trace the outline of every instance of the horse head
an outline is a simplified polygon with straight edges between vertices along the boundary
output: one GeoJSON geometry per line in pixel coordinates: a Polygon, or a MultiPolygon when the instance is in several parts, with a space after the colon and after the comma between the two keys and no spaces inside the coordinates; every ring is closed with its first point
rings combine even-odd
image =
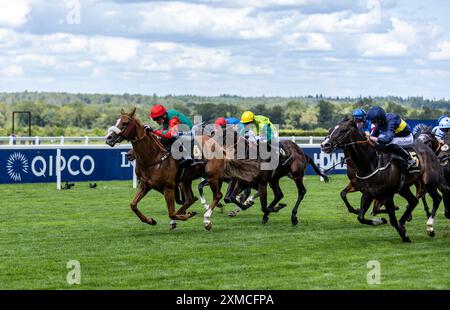
{"type": "Polygon", "coordinates": [[[445,138],[443,144],[440,148],[440,152],[438,156],[441,166],[445,168],[443,169],[449,169],[450,171],[449,159],[450,161],[450,136],[446,137],[445,138]]]}
{"type": "Polygon", "coordinates": [[[356,123],[351,117],[346,117],[333,128],[329,129],[329,134],[321,144],[322,151],[326,153],[330,153],[339,147],[343,147],[347,144],[353,142],[357,140],[361,140],[365,139],[362,134],[358,129],[356,123]]]}
{"type": "Polygon", "coordinates": [[[132,141],[137,139],[137,125],[141,126],[135,117],[136,107],[131,112],[127,113],[122,110],[120,116],[115,125],[109,128],[106,138],[106,143],[112,147],[116,144],[122,142],[123,140],[132,141]]]}
{"type": "Polygon", "coordinates": [[[413,131],[413,135],[416,142],[427,145],[437,153],[440,151],[437,149],[439,146],[439,142],[432,132],[432,130],[431,126],[427,126],[424,124],[419,124],[414,127],[413,131]]]}

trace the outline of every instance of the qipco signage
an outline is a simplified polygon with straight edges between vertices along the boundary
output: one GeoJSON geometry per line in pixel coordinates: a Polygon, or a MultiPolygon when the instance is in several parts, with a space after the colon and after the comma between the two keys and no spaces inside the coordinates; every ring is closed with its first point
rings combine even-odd
{"type": "MultiPolygon", "coordinates": [[[[61,180],[66,181],[116,180],[131,180],[133,166],[126,160],[126,150],[120,149],[106,149],[62,149],[60,162],[61,180]]],[[[24,183],[55,182],[57,171],[57,152],[55,149],[49,150],[44,149],[40,150],[28,149],[17,149],[13,150],[0,150],[0,183],[24,183]]]]}

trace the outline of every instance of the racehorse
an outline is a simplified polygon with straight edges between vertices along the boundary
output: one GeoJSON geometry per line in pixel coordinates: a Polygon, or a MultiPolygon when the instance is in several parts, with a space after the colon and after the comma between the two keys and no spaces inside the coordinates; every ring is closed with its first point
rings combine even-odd
{"type": "MultiPolygon", "coordinates": [[[[328,177],[321,172],[310,158],[292,141],[284,141],[283,145],[287,155],[291,158],[288,164],[284,165],[280,165],[276,168],[271,170],[262,170],[261,166],[263,162],[258,158],[254,160],[240,160],[225,158],[211,158],[206,161],[205,170],[206,177],[213,193],[213,200],[204,216],[204,225],[207,230],[212,228],[211,216],[214,209],[217,204],[222,197],[219,184],[219,179],[230,179],[235,181],[236,186],[233,191],[231,197],[236,197],[236,194],[247,188],[252,188],[258,190],[263,216],[262,224],[266,224],[269,219],[270,212],[278,212],[279,210],[275,206],[284,196],[279,185],[279,181],[283,176],[290,175],[296,184],[298,193],[296,202],[291,214],[291,221],[294,226],[298,223],[297,212],[300,203],[306,193],[306,189],[303,184],[303,178],[307,163],[312,165],[315,171],[328,182],[328,177]],[[267,187],[268,183],[274,192],[274,200],[267,207],[267,187]]],[[[203,145],[210,138],[203,135],[201,143],[203,145]]],[[[237,204],[242,208],[246,208],[239,201],[233,200],[237,204]]],[[[216,151],[221,147],[215,146],[216,151]]],[[[235,150],[231,149],[231,153],[234,154],[235,150]]],[[[249,142],[244,140],[244,144],[249,142]]]]}
{"type": "MultiPolygon", "coordinates": [[[[437,157],[429,147],[421,144],[413,144],[407,148],[414,151],[420,159],[420,168],[417,172],[405,173],[398,159],[389,154],[381,154],[380,159],[376,149],[370,141],[358,129],[355,122],[351,119],[346,118],[337,125],[321,145],[322,151],[329,153],[342,146],[348,150],[357,172],[357,185],[362,193],[360,211],[357,219],[363,224],[376,225],[380,223],[380,219],[367,220],[364,216],[374,199],[378,200],[383,202],[388,213],[391,225],[396,229],[404,242],[410,242],[410,238],[406,234],[405,223],[418,203],[416,196],[411,192],[410,187],[417,183],[428,192],[433,200],[433,207],[438,207],[442,198],[437,190],[443,178],[437,157]],[[406,199],[408,203],[406,210],[398,222],[393,199],[397,193],[406,199]]],[[[429,235],[434,237],[434,231],[427,230],[429,235]]],[[[382,223],[386,223],[386,219],[381,219],[382,223]]]]}
{"type": "MultiPolygon", "coordinates": [[[[106,138],[106,143],[112,147],[116,144],[125,140],[131,142],[136,163],[135,169],[136,175],[141,179],[136,193],[130,205],[132,210],[139,218],[143,222],[152,225],[158,224],[153,218],[147,217],[139,210],[137,206],[141,199],[153,188],[164,195],[168,210],[170,220],[170,228],[176,228],[176,220],[180,220],[185,221],[196,214],[193,212],[185,212],[196,200],[192,192],[191,185],[193,180],[201,176],[203,169],[199,164],[190,168],[189,173],[184,173],[183,178],[179,181],[179,185],[185,199],[183,204],[179,210],[175,212],[175,205],[176,197],[179,197],[176,177],[178,168],[178,163],[170,154],[153,133],[147,133],[142,124],[135,116],[136,107],[130,113],[126,113],[122,110],[120,116],[115,125],[108,130],[108,134],[106,138]]],[[[176,199],[180,203],[181,199],[176,199]]]]}
{"type": "Polygon", "coordinates": [[[446,135],[443,142],[443,145],[441,146],[441,150],[438,157],[440,161],[444,174],[444,179],[442,183],[440,188],[443,195],[443,200],[445,208],[444,214],[447,219],[450,219],[450,136],[446,135]]]}
{"type": "MultiPolygon", "coordinates": [[[[426,145],[432,149],[437,156],[440,153],[442,144],[441,143],[432,132],[432,127],[424,124],[420,124],[415,127],[413,131],[414,135],[414,139],[417,143],[421,143],[426,145]]],[[[433,214],[437,212],[433,210],[431,214],[426,200],[425,193],[422,197],[423,206],[428,218],[433,214]]]]}

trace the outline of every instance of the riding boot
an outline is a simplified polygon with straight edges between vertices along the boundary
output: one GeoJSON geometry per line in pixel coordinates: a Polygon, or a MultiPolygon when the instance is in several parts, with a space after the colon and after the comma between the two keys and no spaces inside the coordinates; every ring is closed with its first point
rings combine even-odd
{"type": "Polygon", "coordinates": [[[405,149],[400,146],[396,144],[392,144],[388,145],[388,150],[393,153],[397,155],[402,158],[406,165],[406,172],[416,164],[416,162],[415,160],[411,158],[410,154],[405,149]]]}

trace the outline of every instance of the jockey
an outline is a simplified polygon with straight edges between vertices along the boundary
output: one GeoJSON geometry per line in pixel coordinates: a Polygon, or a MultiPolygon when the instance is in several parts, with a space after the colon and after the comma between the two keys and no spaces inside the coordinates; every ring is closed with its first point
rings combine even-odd
{"type": "Polygon", "coordinates": [[[359,108],[358,108],[353,111],[352,116],[356,123],[358,128],[359,129],[366,134],[371,132],[371,125],[370,121],[366,120],[366,113],[363,109],[359,108]]]}
{"type": "Polygon", "coordinates": [[[254,115],[254,113],[250,111],[247,111],[242,114],[241,122],[244,126],[243,130],[246,132],[249,137],[249,140],[254,141],[263,141],[269,144],[272,140],[272,138],[277,137],[277,134],[273,127],[273,124],[271,123],[269,118],[261,115],[254,115]],[[256,130],[256,134],[250,129],[250,125],[253,125],[256,130]]]}
{"type": "Polygon", "coordinates": [[[445,121],[443,122],[444,119],[448,118],[447,116],[443,115],[438,120],[438,126],[435,126],[432,130],[432,132],[438,140],[442,141],[445,137],[445,135],[446,133],[441,129],[445,128],[446,123],[445,121]],[[442,124],[442,128],[441,126],[442,124]]]}
{"type": "MultiPolygon", "coordinates": [[[[149,115],[149,119],[150,118],[157,123],[163,127],[158,130],[154,130],[153,133],[158,136],[162,138],[166,143],[162,144],[172,144],[176,139],[186,135],[186,143],[190,143],[194,140],[191,139],[191,130],[193,126],[189,118],[182,113],[174,110],[168,110],[162,105],[156,105],[151,108],[149,115]]],[[[186,149],[181,150],[183,154],[181,164],[188,162],[192,162],[191,153],[186,149]]],[[[153,130],[147,125],[143,127],[148,131],[152,131],[153,130]]]]}
{"type": "MultiPolygon", "coordinates": [[[[265,116],[259,115],[254,115],[254,113],[250,111],[247,111],[242,114],[241,121],[243,127],[240,134],[244,136],[247,136],[249,141],[257,144],[261,141],[267,143],[270,152],[271,144],[272,140],[278,138],[278,134],[275,129],[269,118],[265,116]],[[252,124],[256,130],[256,134],[250,129],[252,124]]],[[[283,165],[285,164],[288,156],[281,143],[279,143],[280,150],[280,154],[284,160],[283,165]]]]}
{"type": "Polygon", "coordinates": [[[383,150],[394,153],[402,158],[406,164],[407,170],[415,164],[415,160],[413,160],[408,152],[401,146],[406,145],[413,144],[414,140],[409,127],[405,121],[401,119],[399,115],[387,113],[380,107],[371,107],[367,114],[367,120],[371,121],[376,126],[370,137],[371,140],[375,142],[377,147],[383,150]]]}
{"type": "Polygon", "coordinates": [[[162,126],[162,129],[153,131],[154,134],[162,138],[167,139],[175,139],[180,136],[189,132],[193,125],[191,121],[183,113],[173,110],[167,110],[164,106],[160,105],[156,105],[151,108],[149,116],[155,122],[162,126]]]}
{"type": "Polygon", "coordinates": [[[450,130],[450,118],[446,117],[444,117],[439,123],[439,132],[443,133],[439,137],[436,133],[435,135],[438,139],[442,141],[450,130]]]}

